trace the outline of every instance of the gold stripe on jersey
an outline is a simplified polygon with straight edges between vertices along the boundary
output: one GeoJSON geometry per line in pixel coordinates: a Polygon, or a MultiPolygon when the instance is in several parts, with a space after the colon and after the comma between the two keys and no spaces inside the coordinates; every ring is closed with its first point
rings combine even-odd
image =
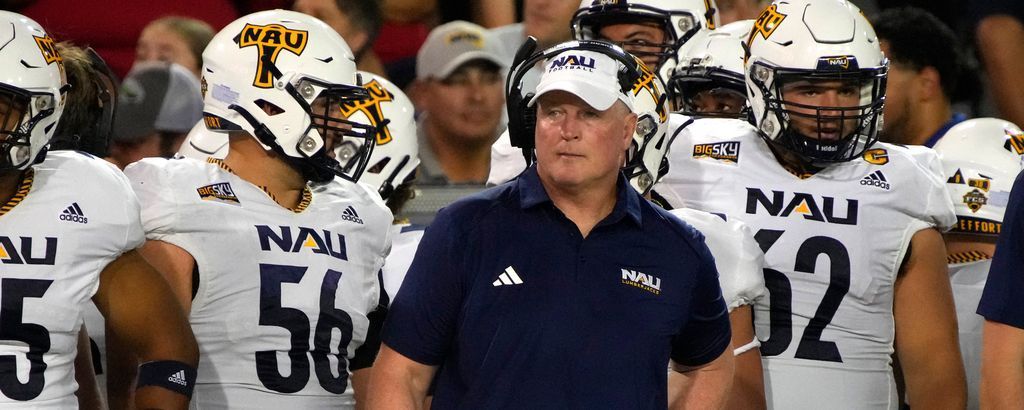
{"type": "Polygon", "coordinates": [[[965,252],[955,253],[947,256],[947,264],[960,264],[974,262],[991,259],[991,256],[984,252],[978,251],[969,251],[965,252]]]}
{"type": "MultiPolygon", "coordinates": [[[[295,213],[301,213],[308,207],[312,199],[312,193],[308,186],[303,186],[302,197],[298,204],[294,207],[284,207],[295,213]]],[[[208,158],[206,162],[217,165],[222,169],[230,173],[235,174],[233,170],[220,159],[214,158],[208,158]]],[[[280,204],[276,197],[270,191],[266,186],[257,186],[276,203],[280,204]]]]}
{"type": "Polygon", "coordinates": [[[27,195],[32,187],[34,176],[34,170],[30,168],[26,170],[26,171],[23,179],[16,192],[0,209],[0,216],[6,214],[22,201],[27,195]]]}

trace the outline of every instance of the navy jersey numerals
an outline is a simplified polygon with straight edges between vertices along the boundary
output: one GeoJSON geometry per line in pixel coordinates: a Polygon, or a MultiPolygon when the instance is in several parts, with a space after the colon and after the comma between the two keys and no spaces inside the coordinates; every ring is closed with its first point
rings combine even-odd
{"type": "Polygon", "coordinates": [[[19,380],[15,355],[0,355],[0,391],[6,397],[20,401],[29,401],[39,396],[45,384],[44,373],[47,367],[42,356],[50,350],[51,345],[49,332],[43,325],[23,322],[24,302],[25,298],[42,298],[54,280],[3,278],[0,282],[0,341],[18,341],[27,344],[28,348],[26,355],[30,367],[27,381],[23,383],[19,380]]]}
{"type": "MultiPolygon", "coordinates": [[[[842,357],[835,343],[821,340],[822,332],[831,322],[843,299],[849,290],[851,269],[849,253],[843,244],[834,238],[823,236],[815,236],[804,241],[797,252],[794,271],[799,273],[814,274],[819,254],[829,257],[829,284],[813,318],[809,322],[803,333],[794,356],[801,359],[836,362],[842,362],[842,357]]],[[[793,330],[792,317],[792,289],[789,278],[777,269],[764,268],[765,284],[770,296],[770,334],[768,339],[763,341],[760,349],[763,356],[776,356],[787,350],[792,341],[793,330]]],[[[785,231],[762,229],[754,236],[763,252],[767,253],[785,231]]]]}
{"type": "Polygon", "coordinates": [[[298,283],[306,273],[307,267],[260,264],[261,285],[259,325],[282,327],[290,332],[291,346],[288,352],[290,370],[287,376],[283,376],[278,369],[277,350],[256,351],[255,356],[258,378],[267,389],[283,393],[294,393],[304,389],[310,377],[310,355],[319,384],[330,393],[342,394],[347,386],[347,349],[352,337],[353,326],[351,316],[344,311],[335,307],[336,292],[342,273],[332,270],[327,271],[322,282],[319,300],[320,309],[313,335],[313,348],[310,352],[309,339],[311,327],[309,317],[299,309],[282,306],[281,283],[298,283]],[[330,346],[333,329],[338,329],[341,336],[337,354],[332,354],[330,346]],[[338,363],[333,370],[329,359],[333,355],[338,363]],[[334,376],[335,370],[339,376],[334,376]]]}

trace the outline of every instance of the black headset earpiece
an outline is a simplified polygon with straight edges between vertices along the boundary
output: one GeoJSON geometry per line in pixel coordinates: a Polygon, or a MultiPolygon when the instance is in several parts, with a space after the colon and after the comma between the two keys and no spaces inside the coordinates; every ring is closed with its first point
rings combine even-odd
{"type": "Polygon", "coordinates": [[[623,64],[618,73],[618,82],[623,93],[631,92],[634,84],[644,76],[639,60],[616,45],[604,41],[594,40],[580,40],[563,43],[540,52],[535,52],[538,41],[532,36],[527,38],[516,54],[506,80],[506,105],[508,120],[508,130],[511,146],[521,148],[528,167],[534,160],[534,135],[536,123],[536,106],[528,106],[534,95],[532,91],[524,94],[523,85],[524,78],[533,68],[538,63],[559,54],[573,50],[598,52],[614,59],[623,64]]]}

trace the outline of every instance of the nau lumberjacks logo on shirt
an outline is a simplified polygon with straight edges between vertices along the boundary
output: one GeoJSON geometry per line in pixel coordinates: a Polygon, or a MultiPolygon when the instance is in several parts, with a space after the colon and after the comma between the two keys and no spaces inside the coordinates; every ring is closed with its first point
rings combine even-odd
{"type": "Polygon", "coordinates": [[[652,275],[647,274],[634,270],[632,270],[621,268],[621,283],[641,289],[651,293],[655,295],[659,295],[661,291],[661,279],[652,275]]]}

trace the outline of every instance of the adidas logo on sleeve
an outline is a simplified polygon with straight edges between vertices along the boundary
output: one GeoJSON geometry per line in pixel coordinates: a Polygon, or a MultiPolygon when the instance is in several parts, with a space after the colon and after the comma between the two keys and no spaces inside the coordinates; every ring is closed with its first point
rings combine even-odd
{"type": "Polygon", "coordinates": [[[890,186],[881,170],[877,170],[872,173],[866,176],[859,181],[861,185],[878,187],[887,191],[890,190],[890,186]]]}
{"type": "Polygon", "coordinates": [[[363,220],[359,217],[355,210],[353,206],[348,206],[342,213],[342,219],[348,221],[360,224],[363,224],[363,220]]]}
{"type": "Polygon", "coordinates": [[[512,285],[520,285],[524,282],[513,268],[510,266],[504,270],[492,284],[493,287],[512,285]]]}
{"type": "Polygon", "coordinates": [[[59,216],[59,220],[64,221],[86,224],[88,223],[88,218],[84,214],[82,210],[79,205],[75,202],[65,208],[59,216]]]}

